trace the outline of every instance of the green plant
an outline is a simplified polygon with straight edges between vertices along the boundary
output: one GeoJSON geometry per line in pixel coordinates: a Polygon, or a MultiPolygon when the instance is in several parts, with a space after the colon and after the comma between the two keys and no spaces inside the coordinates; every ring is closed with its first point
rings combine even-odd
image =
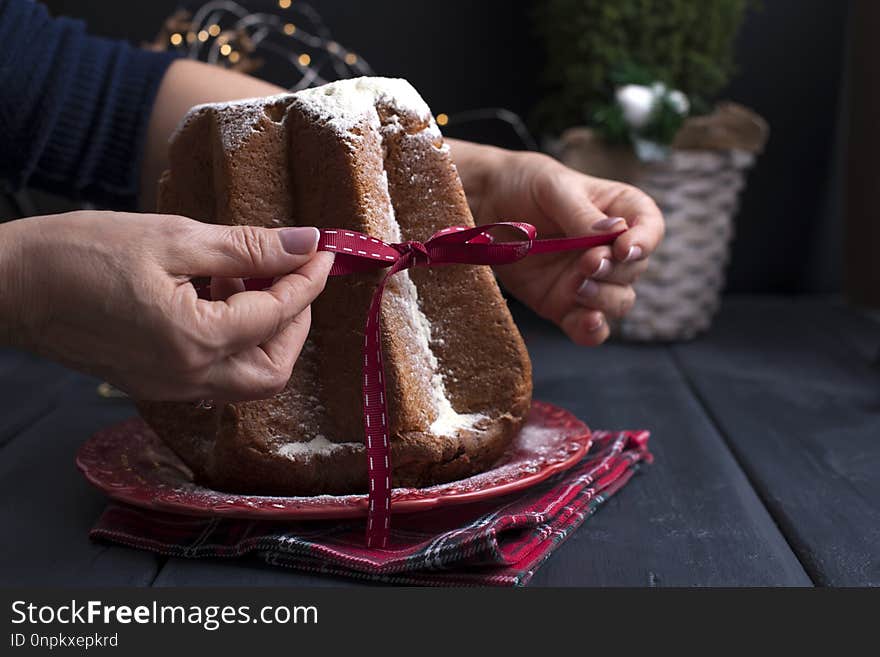
{"type": "Polygon", "coordinates": [[[678,105],[673,101],[672,94],[681,94],[681,92],[669,89],[666,81],[660,80],[648,70],[632,65],[612,71],[610,78],[613,88],[620,89],[635,85],[654,94],[653,107],[641,126],[636,129],[626,120],[626,114],[621,100],[614,94],[598,103],[588,118],[591,124],[606,140],[616,143],[629,143],[635,135],[658,144],[667,145],[671,143],[690,110],[688,99],[684,98],[684,104],[678,105]]]}
{"type": "Polygon", "coordinates": [[[621,72],[641,71],[645,77],[683,91],[690,99],[692,113],[707,113],[715,94],[726,84],[733,69],[733,42],[751,0],[539,0],[536,11],[537,26],[546,46],[546,80],[551,90],[538,109],[539,118],[545,129],[558,130],[592,119],[613,97],[621,72]]]}

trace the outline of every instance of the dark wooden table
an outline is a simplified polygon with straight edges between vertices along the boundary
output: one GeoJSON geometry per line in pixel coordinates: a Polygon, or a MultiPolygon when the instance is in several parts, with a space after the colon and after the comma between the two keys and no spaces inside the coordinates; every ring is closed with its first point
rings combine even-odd
{"type": "MultiPolygon", "coordinates": [[[[645,346],[614,344],[591,350],[573,348],[553,327],[526,317],[521,322],[534,363],[536,397],[565,406],[597,428],[651,428],[655,461],[561,546],[534,578],[533,585],[737,586],[742,585],[878,585],[880,576],[880,322],[826,299],[730,298],[710,332],[692,343],[645,346]]],[[[89,542],[86,532],[106,503],[102,495],[86,484],[73,465],[77,446],[95,431],[132,414],[130,403],[98,398],[95,380],[22,353],[0,350],[0,584],[89,585],[336,585],[350,582],[273,569],[254,561],[192,561],[89,542]]]]}

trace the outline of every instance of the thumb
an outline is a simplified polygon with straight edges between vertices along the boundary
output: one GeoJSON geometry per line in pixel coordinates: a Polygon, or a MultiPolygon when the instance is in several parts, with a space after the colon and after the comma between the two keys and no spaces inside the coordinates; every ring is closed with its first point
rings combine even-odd
{"type": "Polygon", "coordinates": [[[320,235],[316,227],[296,227],[272,229],[249,226],[228,226],[201,224],[194,228],[191,233],[178,243],[182,248],[177,250],[168,264],[173,273],[189,276],[207,276],[252,278],[259,277],[272,278],[282,276],[300,268],[314,256],[320,235]]]}

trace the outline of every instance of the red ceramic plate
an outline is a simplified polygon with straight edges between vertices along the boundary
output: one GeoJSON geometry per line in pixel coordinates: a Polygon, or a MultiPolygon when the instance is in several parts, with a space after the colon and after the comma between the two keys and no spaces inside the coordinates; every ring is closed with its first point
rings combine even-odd
{"type": "MultiPolygon", "coordinates": [[[[183,514],[263,519],[312,519],[366,516],[367,495],[326,495],[303,497],[276,497],[217,492],[194,483],[191,471],[147,426],[141,418],[133,418],[94,434],[80,449],[75,463],[90,482],[113,499],[140,507],[183,514]]],[[[532,406],[526,425],[501,459],[487,472],[454,482],[423,488],[396,488],[392,494],[392,510],[397,513],[407,513],[442,506],[482,500],[506,494],[532,486],[574,465],[589,449],[591,437],[588,427],[566,410],[536,400],[532,406]]]]}

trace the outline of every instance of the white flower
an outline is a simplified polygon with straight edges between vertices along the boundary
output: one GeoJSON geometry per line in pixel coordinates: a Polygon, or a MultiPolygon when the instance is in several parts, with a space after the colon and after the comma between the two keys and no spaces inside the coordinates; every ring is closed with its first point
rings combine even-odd
{"type": "Polygon", "coordinates": [[[650,86],[655,98],[662,98],[668,92],[668,87],[664,83],[660,82],[655,82],[650,86]]]}
{"type": "Polygon", "coordinates": [[[624,119],[631,128],[637,130],[645,126],[650,118],[657,99],[653,89],[646,86],[631,84],[616,89],[615,99],[622,109],[624,119]]]}
{"type": "Polygon", "coordinates": [[[669,92],[667,97],[674,110],[680,115],[684,116],[689,112],[690,106],[687,96],[681,91],[676,89],[669,92]]]}

